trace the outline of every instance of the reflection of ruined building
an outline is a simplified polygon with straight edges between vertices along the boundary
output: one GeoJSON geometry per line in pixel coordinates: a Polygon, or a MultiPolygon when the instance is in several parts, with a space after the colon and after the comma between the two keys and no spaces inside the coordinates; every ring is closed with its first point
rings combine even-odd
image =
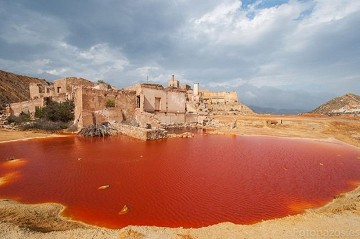
{"type": "Polygon", "coordinates": [[[161,125],[192,123],[200,122],[203,117],[209,114],[226,114],[251,113],[250,109],[238,101],[237,92],[212,92],[204,90],[200,90],[199,83],[194,83],[194,90],[188,85],[180,85],[180,83],[173,75],[167,87],[157,84],[140,83],[122,90],[115,89],[106,83],[94,83],[85,79],[72,77],[55,80],[52,85],[30,84],[30,100],[24,102],[14,103],[10,105],[11,114],[18,115],[22,112],[34,114],[37,107],[44,107],[49,99],[59,102],[63,102],[67,100],[73,100],[75,107],[74,113],[75,117],[74,124],[81,128],[93,124],[97,124],[103,122],[115,122],[136,125],[143,127],[157,127],[161,125]]]}

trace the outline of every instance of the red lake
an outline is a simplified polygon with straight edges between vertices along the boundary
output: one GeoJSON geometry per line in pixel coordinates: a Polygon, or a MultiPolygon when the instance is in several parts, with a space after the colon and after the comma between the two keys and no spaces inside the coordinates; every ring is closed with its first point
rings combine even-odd
{"type": "Polygon", "coordinates": [[[123,136],[99,138],[89,138],[73,136],[4,143],[0,145],[0,198],[12,199],[25,203],[57,202],[66,206],[63,216],[91,224],[112,228],[118,228],[130,225],[149,225],[175,227],[201,227],[227,221],[239,224],[249,224],[269,219],[300,213],[307,208],[319,207],[332,200],[335,195],[355,188],[360,182],[360,149],[345,144],[271,137],[241,136],[197,135],[193,138],[185,139],[180,138],[143,142],[123,136]],[[129,208],[126,214],[119,213],[125,205],[129,208]],[[107,186],[102,190],[97,188],[102,186],[107,186]]]}

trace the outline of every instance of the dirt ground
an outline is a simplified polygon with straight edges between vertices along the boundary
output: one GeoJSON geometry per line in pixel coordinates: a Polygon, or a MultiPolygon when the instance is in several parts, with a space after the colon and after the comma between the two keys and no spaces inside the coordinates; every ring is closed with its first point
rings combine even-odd
{"type": "Polygon", "coordinates": [[[245,116],[235,115],[213,116],[212,118],[217,126],[213,132],[217,133],[243,135],[260,135],[284,137],[290,137],[325,140],[338,140],[355,146],[360,147],[360,117],[355,117],[351,116],[345,117],[336,116],[328,117],[321,115],[307,114],[309,115],[251,115],[245,116]]]}
{"type": "Polygon", "coordinates": [[[27,140],[35,138],[40,138],[49,137],[58,136],[60,135],[43,132],[29,131],[12,130],[6,129],[1,129],[0,127],[0,143],[3,142],[7,142],[17,140],[27,140]]]}
{"type": "MultiPolygon", "coordinates": [[[[62,206],[55,204],[44,204],[30,205],[22,204],[9,200],[0,200],[0,238],[8,239],[23,238],[52,239],[69,238],[92,238],[96,239],[109,238],[119,239],[150,238],[192,239],[247,238],[360,238],[360,186],[353,191],[336,196],[332,202],[318,209],[308,209],[302,214],[260,222],[252,225],[237,225],[227,222],[207,227],[196,229],[170,228],[164,228],[144,226],[129,226],[118,230],[114,230],[90,226],[61,217],[62,206]]],[[[331,141],[338,140],[360,148],[360,119],[352,117],[329,117],[309,115],[295,116],[254,115],[250,116],[233,116],[214,116],[212,123],[217,126],[212,132],[223,134],[252,135],[265,135],[283,137],[292,137],[331,141]]],[[[8,132],[0,129],[0,142],[26,138],[48,136],[53,135],[27,132],[8,132]]]]}

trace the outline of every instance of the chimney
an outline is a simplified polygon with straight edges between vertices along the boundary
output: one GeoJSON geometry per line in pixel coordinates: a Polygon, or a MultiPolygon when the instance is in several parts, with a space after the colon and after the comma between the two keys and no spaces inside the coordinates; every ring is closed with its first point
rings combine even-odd
{"type": "Polygon", "coordinates": [[[194,83],[194,91],[193,91],[195,96],[197,96],[199,93],[199,83],[194,83]]]}

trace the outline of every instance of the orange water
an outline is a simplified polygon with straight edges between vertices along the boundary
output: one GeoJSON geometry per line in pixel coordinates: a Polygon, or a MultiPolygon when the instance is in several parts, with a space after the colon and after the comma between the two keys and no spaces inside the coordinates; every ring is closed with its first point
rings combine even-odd
{"type": "Polygon", "coordinates": [[[144,142],[121,136],[104,138],[84,138],[75,136],[0,144],[0,198],[9,198],[28,203],[49,202],[61,203],[66,206],[65,216],[92,224],[113,228],[117,228],[129,225],[149,225],[179,227],[200,227],[226,221],[249,224],[263,220],[301,212],[304,208],[317,207],[331,200],[337,194],[355,188],[354,182],[360,181],[360,150],[354,147],[339,144],[265,137],[246,137],[202,135],[189,139],[173,139],[144,142]],[[125,204],[129,209],[126,214],[118,214],[125,204]],[[108,185],[107,189],[99,190],[98,187],[108,185]],[[4,160],[12,157],[19,159],[12,161],[4,160]]]}

